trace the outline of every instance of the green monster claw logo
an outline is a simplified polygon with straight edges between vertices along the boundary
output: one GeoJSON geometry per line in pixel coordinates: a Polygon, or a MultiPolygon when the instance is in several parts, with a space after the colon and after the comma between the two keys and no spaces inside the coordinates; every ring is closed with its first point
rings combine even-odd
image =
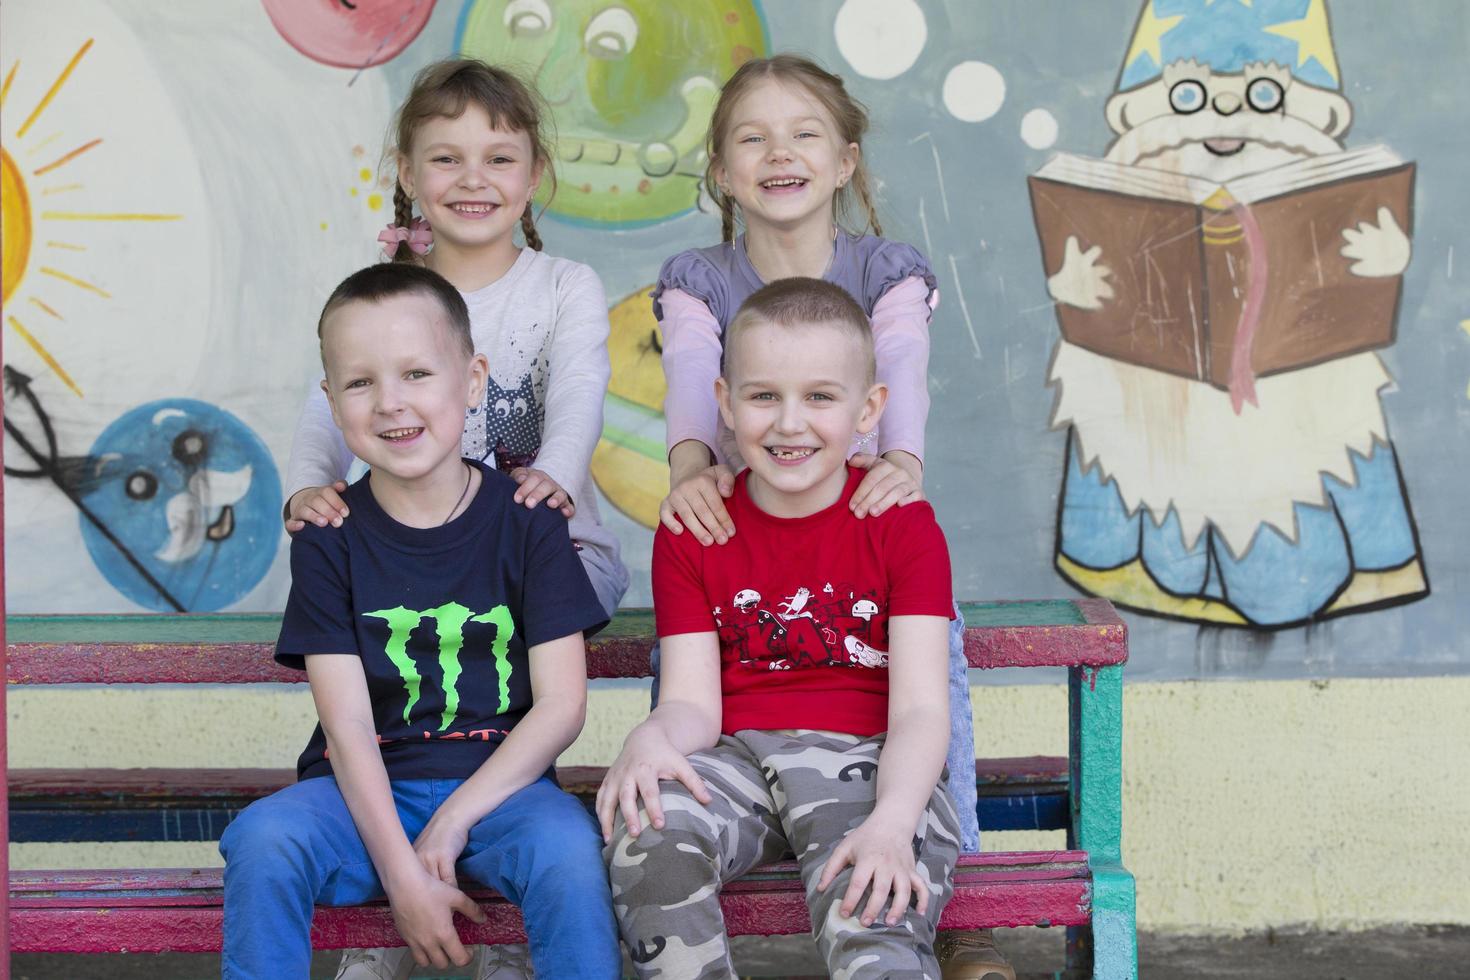
{"type": "Polygon", "coordinates": [[[412,710],[419,699],[422,681],[417,665],[406,650],[411,632],[426,618],[434,621],[438,643],[438,663],[442,674],[445,703],[439,731],[446,731],[456,718],[460,699],[457,687],[462,671],[463,627],[467,622],[488,623],[497,627],[491,650],[498,683],[498,713],[504,713],[510,709],[509,681],[511,670],[508,653],[510,640],[514,633],[514,624],[508,608],[502,604],[485,613],[476,615],[468,608],[455,601],[422,612],[401,607],[364,613],[365,617],[382,619],[389,625],[390,635],[384,652],[399,672],[408,695],[402,718],[409,724],[412,710]]]}
{"type": "Polygon", "coordinates": [[[462,15],[457,44],[463,54],[517,70],[543,94],[555,118],[557,193],[548,210],[562,218],[627,226],[653,224],[693,208],[706,163],[705,140],[709,119],[721,85],[743,61],[766,54],[765,30],[755,0],[682,0],[678,5],[657,0],[472,0],[462,15]]]}

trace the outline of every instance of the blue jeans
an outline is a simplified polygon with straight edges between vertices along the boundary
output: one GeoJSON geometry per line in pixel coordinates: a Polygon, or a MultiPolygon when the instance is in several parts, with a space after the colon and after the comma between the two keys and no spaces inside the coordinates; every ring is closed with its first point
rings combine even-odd
{"type": "MultiPolygon", "coordinates": [[[[313,905],[352,905],[383,897],[383,889],[334,777],[318,777],[302,781],[248,806],[223,834],[219,847],[225,859],[223,973],[226,980],[291,980],[308,977],[311,953],[309,934],[313,905]]],[[[621,959],[599,832],[584,807],[545,776],[508,798],[472,828],[457,867],[460,876],[494,888],[522,909],[533,967],[538,978],[619,977],[621,959]]],[[[464,781],[456,779],[393,780],[391,786],[398,815],[410,841],[420,833],[436,809],[464,781]]]]}
{"type": "MultiPolygon", "coordinates": [[[[949,684],[951,735],[947,751],[948,780],[946,785],[959,816],[962,853],[969,854],[980,853],[980,830],[978,824],[973,718],[969,696],[968,665],[964,652],[964,620],[956,603],[949,633],[949,684]]],[[[656,640],[651,652],[652,681],[651,690],[651,707],[656,707],[659,693],[660,645],[656,640]]]]}
{"type": "Polygon", "coordinates": [[[947,751],[948,789],[959,816],[962,853],[971,854],[980,852],[980,830],[978,822],[975,762],[976,755],[967,661],[964,651],[965,622],[956,602],[949,632],[949,682],[951,734],[947,751]]]}

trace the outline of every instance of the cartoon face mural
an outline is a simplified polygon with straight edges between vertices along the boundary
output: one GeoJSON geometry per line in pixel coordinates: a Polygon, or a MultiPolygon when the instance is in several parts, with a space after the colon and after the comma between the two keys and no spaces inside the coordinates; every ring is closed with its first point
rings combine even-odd
{"type": "Polygon", "coordinates": [[[1341,85],[1323,0],[1146,0],[1106,115],[1117,136],[1103,161],[1052,161],[1031,182],[1048,281],[1063,332],[1049,375],[1057,391],[1052,424],[1068,431],[1068,457],[1057,524],[1055,567],[1077,587],[1138,611],[1203,622],[1273,629],[1412,600],[1428,594],[1418,538],[1378,395],[1392,381],[1374,350],[1393,341],[1402,274],[1411,255],[1413,169],[1387,152],[1353,154],[1339,143],[1353,116],[1341,85]],[[1105,221],[1058,226],[1055,209],[1072,194],[1086,194],[1105,221]],[[1185,266],[1170,259],[1166,244],[1183,241],[1214,291],[1198,288],[1185,266]],[[1142,181],[1125,194],[1113,180],[1142,181]]]}
{"type": "Polygon", "coordinates": [[[662,407],[667,388],[661,362],[662,340],[659,326],[651,311],[651,285],[616,304],[610,312],[609,351],[612,375],[604,404],[604,430],[592,456],[591,471],[599,490],[623,513],[649,529],[657,527],[659,505],[669,488],[669,472],[665,447],[665,425],[662,407]]]}
{"type": "Polygon", "coordinates": [[[1250,6],[1231,0],[1216,4],[1162,1],[1145,5],[1119,80],[1119,91],[1106,103],[1107,120],[1118,138],[1107,154],[1111,160],[1221,181],[1315,155],[1336,152],[1353,116],[1350,103],[1338,92],[1340,81],[1322,0],[1265,0],[1250,6]]]}
{"type": "Polygon", "coordinates": [[[558,190],[549,208],[557,216],[599,223],[631,225],[654,223],[694,208],[705,165],[705,140],[709,117],[723,81],[745,60],[766,54],[767,44],[758,7],[752,0],[693,0],[675,5],[649,0],[560,0],[473,0],[464,11],[456,44],[462,53],[497,64],[525,68],[555,115],[558,190]]]}
{"type": "Polygon", "coordinates": [[[280,531],[281,488],[276,469],[266,445],[234,415],[208,404],[188,399],[168,399],[139,406],[116,420],[98,436],[79,476],[82,537],[95,564],[113,586],[143,607],[161,611],[213,611],[237,602],[259,582],[272,564],[280,531]]]}

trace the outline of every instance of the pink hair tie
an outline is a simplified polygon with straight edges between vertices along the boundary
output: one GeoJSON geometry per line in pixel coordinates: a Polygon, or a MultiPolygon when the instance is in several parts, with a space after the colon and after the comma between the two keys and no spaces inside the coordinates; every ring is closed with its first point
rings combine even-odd
{"type": "Polygon", "coordinates": [[[432,231],[424,218],[413,218],[409,227],[394,224],[390,224],[377,236],[377,240],[384,245],[384,256],[392,260],[400,243],[407,242],[410,248],[415,254],[422,255],[428,251],[433,241],[432,231]]]}

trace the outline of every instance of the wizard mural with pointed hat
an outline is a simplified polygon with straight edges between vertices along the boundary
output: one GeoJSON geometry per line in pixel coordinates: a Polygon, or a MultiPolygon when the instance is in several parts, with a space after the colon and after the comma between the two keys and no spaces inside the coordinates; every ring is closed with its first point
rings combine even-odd
{"type": "Polygon", "coordinates": [[[1345,147],[1354,108],[1345,97],[1325,0],[1145,0],[1105,113],[1115,138],[1102,159],[1055,158],[1029,181],[1046,273],[1062,332],[1048,375],[1055,397],[1051,424],[1069,439],[1056,528],[1055,567],[1080,590],[1137,611],[1202,623],[1274,629],[1418,599],[1430,591],[1414,520],[1381,400],[1393,382],[1377,352],[1395,341],[1402,275],[1410,260],[1414,168],[1383,146],[1345,147]]]}

